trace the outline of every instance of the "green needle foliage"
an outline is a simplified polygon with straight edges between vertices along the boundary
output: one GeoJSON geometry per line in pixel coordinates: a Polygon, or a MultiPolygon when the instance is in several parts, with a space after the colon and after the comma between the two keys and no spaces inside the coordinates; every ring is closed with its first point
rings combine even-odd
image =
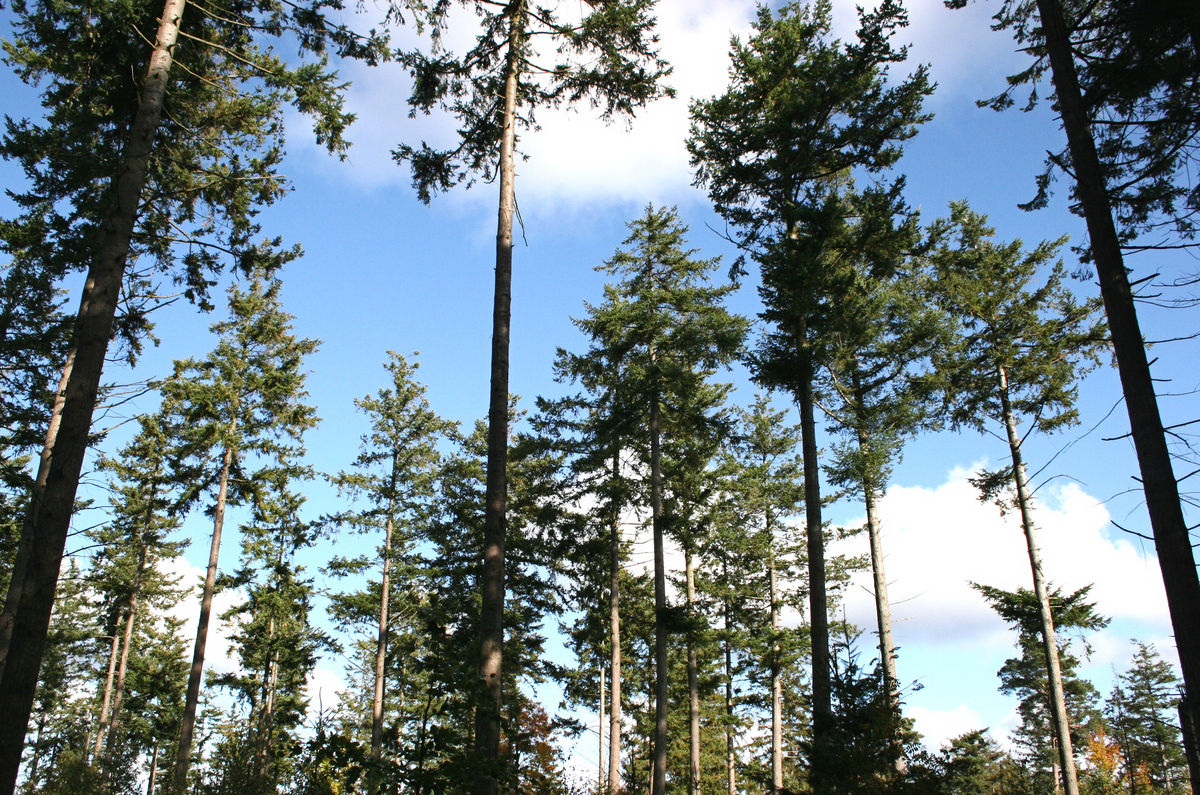
{"type": "MultiPolygon", "coordinates": [[[[886,0],[871,12],[861,10],[857,38],[847,44],[831,37],[832,5],[826,0],[809,5],[791,1],[775,12],[762,5],[750,40],[732,42],[730,86],[724,95],[692,104],[693,127],[688,144],[698,184],[707,188],[716,210],[732,225],[732,237],[761,267],[762,318],[769,324],[752,362],[757,380],[766,385],[788,389],[800,405],[806,476],[806,506],[813,651],[814,785],[819,792],[832,749],[827,744],[831,724],[830,647],[825,586],[826,574],[814,413],[816,374],[825,357],[824,341],[835,322],[830,318],[858,268],[875,264],[870,258],[879,229],[854,220],[867,216],[862,205],[886,205],[892,209],[873,217],[889,219],[902,211],[901,181],[856,193],[847,186],[854,175],[879,175],[899,159],[902,145],[927,118],[920,107],[932,89],[924,65],[902,80],[889,80],[890,65],[905,61],[905,49],[893,47],[892,38],[908,21],[900,3],[886,0]]],[[[878,248],[884,256],[891,251],[886,243],[878,248]]]]}
{"type": "Polygon", "coordinates": [[[1187,792],[1188,773],[1178,719],[1178,709],[1181,684],[1170,665],[1160,658],[1153,644],[1137,643],[1137,648],[1127,670],[1120,675],[1103,708],[1109,731],[1120,747],[1122,775],[1132,793],[1145,784],[1147,792],[1180,793],[1187,792]]]}

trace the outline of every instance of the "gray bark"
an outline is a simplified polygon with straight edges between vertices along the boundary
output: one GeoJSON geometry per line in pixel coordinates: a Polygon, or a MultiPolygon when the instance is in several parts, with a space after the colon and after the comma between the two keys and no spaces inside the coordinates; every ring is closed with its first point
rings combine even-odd
{"type": "Polygon", "coordinates": [[[695,574],[693,552],[688,548],[685,552],[685,567],[688,626],[687,651],[687,668],[689,703],[689,787],[692,795],[699,795],[701,786],[700,749],[700,714],[697,652],[693,626],[695,619],[695,574]]]}

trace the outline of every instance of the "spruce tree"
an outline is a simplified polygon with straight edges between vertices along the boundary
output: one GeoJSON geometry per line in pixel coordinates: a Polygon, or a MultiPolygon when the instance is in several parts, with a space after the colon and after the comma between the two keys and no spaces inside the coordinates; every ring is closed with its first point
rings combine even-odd
{"type": "MultiPolygon", "coordinates": [[[[303,451],[302,434],[317,422],[314,409],[305,404],[303,358],[315,350],[317,342],[293,336],[290,316],[281,309],[279,295],[281,284],[269,269],[257,268],[244,284],[232,284],[229,291],[229,319],[211,327],[218,336],[216,348],[205,359],[177,361],[171,378],[162,385],[163,413],[178,430],[170,452],[174,478],[184,486],[178,509],[187,511],[202,503],[213,518],[213,530],[175,767],[173,786],[175,793],[185,791],[220,549],[225,513],[230,505],[248,505],[265,512],[272,500],[289,500],[285,483],[298,474],[303,451]]],[[[272,517],[265,520],[272,524],[282,519],[272,517]]]]}
{"type": "Polygon", "coordinates": [[[1176,709],[1179,698],[1179,681],[1169,664],[1162,660],[1152,644],[1139,643],[1128,669],[1119,675],[1112,691],[1104,706],[1104,711],[1109,730],[1119,745],[1121,758],[1122,776],[1128,783],[1130,792],[1139,791],[1139,779],[1147,780],[1147,792],[1186,792],[1188,775],[1176,709]]]}
{"type": "MultiPolygon", "coordinates": [[[[879,175],[900,157],[900,146],[927,117],[920,112],[923,99],[932,89],[923,66],[903,80],[889,82],[888,67],[905,59],[905,49],[892,47],[891,38],[908,20],[899,2],[888,0],[871,12],[861,11],[857,39],[846,44],[831,38],[832,7],[827,0],[809,5],[791,1],[776,12],[761,6],[753,35],[745,43],[733,40],[731,86],[724,95],[692,104],[693,128],[688,144],[698,183],[707,188],[717,211],[731,224],[735,241],[761,266],[762,317],[770,324],[754,358],[755,376],[764,384],[789,390],[800,405],[806,477],[805,497],[812,631],[812,668],[815,756],[812,761],[815,791],[826,790],[821,778],[831,752],[826,741],[832,716],[825,562],[814,411],[816,373],[823,359],[822,341],[829,315],[854,267],[847,263],[846,248],[870,251],[869,245],[848,233],[855,197],[844,186],[852,169],[879,175]]],[[[900,184],[879,188],[894,196],[900,184]]]]}
{"type": "MultiPolygon", "coordinates": [[[[499,757],[505,567],[505,530],[507,462],[513,220],[516,213],[515,172],[519,132],[530,127],[538,110],[588,100],[607,118],[628,116],[664,91],[658,83],[669,70],[656,53],[651,0],[588,0],[585,7],[542,7],[523,0],[481,3],[462,0],[462,5],[474,7],[481,29],[473,47],[459,57],[443,49],[441,43],[451,3],[420,4],[417,17],[432,29],[433,52],[411,51],[401,57],[413,76],[413,112],[440,107],[452,113],[459,122],[460,142],[446,150],[402,145],[393,152],[398,161],[411,163],[414,185],[422,201],[461,182],[498,177],[499,189],[489,404],[488,482],[485,506],[486,522],[479,676],[482,694],[477,717],[477,753],[494,763],[499,757]],[[559,61],[549,68],[538,60],[543,55],[559,61]],[[534,43],[558,49],[556,54],[540,52],[534,43]],[[577,8],[582,19],[572,18],[577,8]]],[[[496,792],[496,776],[485,770],[475,785],[479,795],[496,792]]]]}

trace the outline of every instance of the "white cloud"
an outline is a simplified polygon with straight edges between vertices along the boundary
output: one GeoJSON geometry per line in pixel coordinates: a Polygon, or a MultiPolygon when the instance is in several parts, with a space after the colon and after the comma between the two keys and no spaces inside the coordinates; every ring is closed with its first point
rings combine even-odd
{"type": "MultiPolygon", "coordinates": [[[[936,488],[893,486],[880,504],[886,567],[899,644],[957,645],[982,641],[1006,630],[969,582],[978,582],[1008,589],[1032,586],[1028,553],[1016,512],[1003,515],[993,503],[981,503],[964,470],[958,470],[936,488]]],[[[1102,615],[1166,627],[1166,603],[1156,560],[1125,539],[1110,537],[1108,513],[1102,504],[1074,484],[1039,492],[1035,513],[1044,567],[1053,585],[1069,591],[1093,584],[1091,595],[1102,615]]],[[[870,572],[858,572],[847,596],[847,616],[860,627],[873,628],[875,624],[870,572]]],[[[866,539],[860,535],[836,550],[852,555],[865,553],[866,539]]]]}
{"type": "MultiPolygon", "coordinates": [[[[239,665],[233,654],[233,648],[230,636],[233,628],[229,622],[221,620],[220,616],[233,607],[245,601],[245,595],[235,588],[217,592],[214,596],[206,643],[204,668],[206,672],[231,673],[238,670],[239,665]]],[[[184,621],[181,631],[187,643],[187,657],[190,662],[199,617],[202,588],[206,569],[189,563],[182,555],[166,560],[162,565],[165,572],[172,576],[180,577],[180,585],[189,589],[169,612],[173,617],[184,621]]]]}
{"type": "Polygon", "coordinates": [[[974,709],[964,704],[959,704],[951,709],[945,710],[937,710],[918,706],[907,709],[907,717],[913,718],[915,729],[920,733],[927,748],[935,751],[947,744],[950,739],[980,728],[984,725],[981,715],[974,709]]]}

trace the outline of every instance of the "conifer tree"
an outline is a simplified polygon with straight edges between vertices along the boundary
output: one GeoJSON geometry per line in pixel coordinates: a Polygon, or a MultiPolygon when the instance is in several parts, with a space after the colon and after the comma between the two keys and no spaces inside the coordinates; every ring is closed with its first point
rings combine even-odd
{"type": "MultiPolygon", "coordinates": [[[[738,606],[726,612],[725,633],[734,632],[733,623],[742,623],[754,661],[748,664],[753,676],[765,674],[765,688],[769,694],[770,769],[769,792],[780,793],[784,787],[783,731],[784,669],[793,665],[798,654],[796,634],[783,629],[782,611],[799,597],[785,586],[788,582],[799,582],[802,559],[798,541],[786,520],[800,507],[803,499],[803,465],[797,450],[800,443],[799,428],[784,424],[785,412],[772,409],[765,396],[759,394],[750,410],[739,410],[740,430],[735,434],[727,470],[729,496],[727,530],[715,554],[725,559],[725,600],[738,606]],[[748,594],[744,587],[753,584],[748,594]]],[[[732,687],[732,671],[726,670],[727,686],[732,687]]]]}
{"type": "MultiPolygon", "coordinates": [[[[1185,703],[1192,725],[1200,726],[1200,577],[1178,486],[1135,303],[1135,297],[1124,253],[1164,244],[1194,246],[1200,190],[1191,171],[1200,145],[1200,13],[1193,3],[1161,3],[1156,1],[1079,3],[1060,0],[1005,0],[994,17],[995,27],[1011,29],[1023,50],[1035,58],[1027,68],[1008,79],[1008,89],[985,103],[996,109],[1011,107],[1015,88],[1051,77],[1056,111],[1067,140],[1065,149],[1047,154],[1047,168],[1037,177],[1038,193],[1024,208],[1035,209],[1046,205],[1054,171],[1061,170],[1071,179],[1072,211],[1085,218],[1089,240],[1087,255],[1093,262],[1110,331],[1158,560],[1161,569],[1186,688],[1185,703]]],[[[1200,789],[1200,764],[1191,769],[1192,787],[1200,789]]],[[[945,0],[949,7],[964,7],[968,0],[945,0]]],[[[1033,90],[1025,107],[1033,107],[1038,97],[1033,90]]]]}
{"type": "Polygon", "coordinates": [[[1019,240],[1009,244],[996,243],[984,217],[971,212],[964,202],[951,204],[953,244],[944,244],[933,256],[936,296],[947,313],[961,324],[954,337],[934,351],[935,376],[947,399],[951,425],[986,430],[991,422],[1003,427],[1011,464],[995,472],[983,472],[974,480],[984,499],[995,498],[1003,511],[1014,506],[1019,513],[1041,616],[1044,650],[1064,785],[1068,795],[1079,793],[1068,717],[1062,691],[1047,580],[1042,565],[1022,447],[1030,432],[1050,432],[1076,422],[1077,380],[1082,370],[1096,358],[1105,336],[1102,324],[1094,320],[1095,305],[1077,303],[1063,284],[1065,272],[1061,261],[1050,263],[1063,242],[1044,243],[1025,253],[1019,240]],[[1037,271],[1050,264],[1043,286],[1035,286],[1037,271]],[[1029,428],[1022,433],[1020,422],[1028,422],[1029,428]]]}
{"type": "Polygon", "coordinates": [[[655,705],[652,793],[663,795],[666,785],[669,627],[666,588],[665,553],[668,489],[681,494],[683,483],[665,484],[668,469],[663,456],[683,464],[688,442],[715,420],[713,411],[723,397],[724,388],[711,385],[708,380],[716,368],[727,366],[739,350],[746,327],[745,319],[729,314],[721,303],[732,287],[708,287],[704,282],[717,264],[715,260],[696,260],[685,246],[685,230],[674,211],[649,207],[643,216],[629,224],[631,234],[601,269],[621,281],[606,286],[604,303],[589,307],[589,316],[577,323],[592,340],[589,358],[619,364],[626,396],[619,400],[628,422],[642,426],[644,435],[637,446],[649,479],[648,498],[654,545],[655,627],[654,631],[655,705]]]}
{"type": "MultiPolygon", "coordinates": [[[[102,549],[92,563],[89,579],[116,620],[111,627],[111,647],[92,752],[93,764],[100,769],[100,792],[110,791],[113,776],[118,773],[116,753],[122,739],[121,717],[135,644],[147,640],[147,631],[138,629],[149,622],[151,609],[169,607],[181,596],[176,582],[159,570],[160,563],[180,554],[186,543],[167,538],[182,522],[174,512],[177,487],[170,476],[166,453],[170,446],[172,429],[165,427],[158,416],[140,416],[138,435],[120,451],[118,458],[101,460],[101,468],[111,473],[115,484],[110,523],[88,534],[102,549]]],[[[148,649],[139,649],[140,656],[148,649]]]]}
{"type": "Polygon", "coordinates": [[[339,526],[349,526],[362,532],[383,533],[376,556],[339,561],[338,570],[363,570],[369,565],[378,567],[379,579],[370,582],[370,589],[377,593],[374,665],[370,719],[370,757],[380,761],[383,741],[386,679],[385,673],[395,612],[408,609],[420,596],[414,581],[414,545],[423,536],[423,523],[428,521],[440,463],[439,442],[454,435],[455,425],[438,417],[428,405],[424,386],[414,380],[417,365],[392,352],[385,367],[390,376],[389,384],[374,395],[355,400],[357,406],[371,421],[371,430],[363,437],[352,470],[339,473],[333,480],[340,493],[359,502],[361,510],[340,513],[333,518],[339,526]]]}
{"type": "Polygon", "coordinates": [[[1109,730],[1119,745],[1123,778],[1129,783],[1129,792],[1137,792],[1140,776],[1148,780],[1147,792],[1187,792],[1187,767],[1183,752],[1176,708],[1179,697],[1179,682],[1170,665],[1160,658],[1153,644],[1138,643],[1129,668],[1119,676],[1104,708],[1109,730]]]}
{"type": "MultiPolygon", "coordinates": [[[[232,284],[229,291],[229,319],[211,327],[218,336],[216,348],[203,360],[176,361],[173,376],[162,386],[163,412],[178,431],[170,454],[174,468],[173,475],[185,488],[178,508],[185,511],[203,503],[213,517],[213,530],[183,717],[173,782],[174,792],[183,792],[186,784],[225,514],[227,506],[246,504],[265,511],[271,500],[288,500],[285,483],[300,473],[303,432],[317,423],[314,408],[305,405],[303,358],[314,351],[318,343],[292,335],[291,316],[282,311],[279,296],[281,284],[269,269],[256,268],[244,285],[232,284]]],[[[271,516],[271,525],[283,519],[271,516]]]]}
{"type": "MultiPolygon", "coordinates": [[[[845,250],[870,251],[870,246],[850,233],[855,197],[844,189],[850,170],[879,174],[900,158],[900,146],[926,117],[921,112],[922,99],[932,90],[923,66],[901,81],[888,82],[888,67],[905,59],[905,49],[892,47],[891,38],[908,20],[898,1],[888,0],[871,12],[861,11],[857,40],[844,44],[831,38],[831,3],[821,0],[811,5],[791,1],[776,12],[761,6],[752,37],[745,43],[733,40],[730,88],[724,95],[692,105],[693,129],[688,144],[698,183],[706,187],[717,210],[732,226],[735,241],[761,266],[762,317],[770,324],[753,362],[761,383],[789,390],[800,404],[804,450],[812,650],[814,733],[814,791],[825,791],[821,778],[830,750],[825,743],[832,718],[825,564],[814,413],[814,379],[823,358],[822,343],[830,306],[836,302],[852,269],[845,250]]],[[[884,195],[897,198],[900,184],[879,187],[884,195]]]]}
{"type": "Polygon", "coordinates": [[[201,4],[184,20],[185,0],[154,2],[14,2],[15,36],[4,48],[20,79],[41,84],[45,121],[18,120],[6,128],[0,153],[21,165],[30,186],[13,194],[21,215],[2,226],[5,245],[40,287],[73,273],[88,272],[58,384],[23,533],[28,553],[19,557],[0,621],[0,791],[11,792],[15,780],[104,363],[113,334],[126,337],[134,351],[147,325],[144,300],[156,277],[173,282],[202,305],[214,275],[229,263],[245,268],[259,230],[253,215],[285,192],[281,174],[282,108],[287,101],[314,118],[317,140],[336,152],[344,149],[343,131],[351,118],[341,110],[341,84],[319,57],[327,48],[374,61],[383,44],[326,23],[325,11],[342,6],[338,0],[319,0],[301,7],[281,2],[239,3],[219,10],[201,4]],[[277,56],[264,41],[284,37],[297,44],[303,57],[293,64],[277,56]]]}
{"type": "MultiPolygon", "coordinates": [[[[478,14],[481,31],[471,49],[458,57],[440,46],[451,2],[420,5],[418,15],[432,30],[433,51],[405,53],[401,58],[413,75],[414,87],[410,100],[415,112],[442,107],[459,120],[460,142],[447,150],[401,145],[393,152],[397,160],[411,163],[414,185],[422,201],[461,182],[498,177],[499,191],[489,407],[488,483],[486,497],[485,574],[480,583],[483,595],[479,676],[482,692],[477,718],[477,753],[493,762],[499,758],[499,717],[504,608],[506,479],[508,436],[509,356],[513,221],[516,212],[515,173],[519,131],[530,127],[538,110],[588,100],[607,118],[628,116],[664,91],[658,83],[669,69],[656,53],[651,0],[593,0],[561,10],[518,0],[480,3],[461,0],[478,14]],[[539,61],[543,58],[558,62],[550,67],[539,61]]],[[[475,788],[482,795],[496,792],[495,776],[484,771],[475,788]]]]}
{"type": "Polygon", "coordinates": [[[1023,761],[1031,768],[1037,790],[1059,792],[1070,785],[1064,766],[1065,752],[1071,752],[1071,769],[1074,765],[1073,748],[1082,747],[1088,725],[1099,717],[1095,702],[1098,697],[1094,687],[1075,673],[1079,662],[1064,641],[1055,645],[1054,650],[1059,662],[1057,672],[1060,681],[1057,696],[1052,685],[1044,635],[1043,602],[1049,602],[1054,626],[1062,632],[1104,629],[1109,620],[1095,613],[1095,605],[1087,601],[1090,586],[1065,595],[1055,589],[1049,592],[1045,600],[1035,592],[1021,587],[1013,592],[973,583],[999,616],[1017,631],[1020,656],[1007,659],[998,673],[1001,692],[1019,697],[1021,724],[1015,734],[1016,743],[1024,750],[1023,761]],[[1071,723],[1065,726],[1055,714],[1060,710],[1071,716],[1071,723]],[[1067,747],[1063,747],[1063,731],[1067,731],[1067,747]]]}

